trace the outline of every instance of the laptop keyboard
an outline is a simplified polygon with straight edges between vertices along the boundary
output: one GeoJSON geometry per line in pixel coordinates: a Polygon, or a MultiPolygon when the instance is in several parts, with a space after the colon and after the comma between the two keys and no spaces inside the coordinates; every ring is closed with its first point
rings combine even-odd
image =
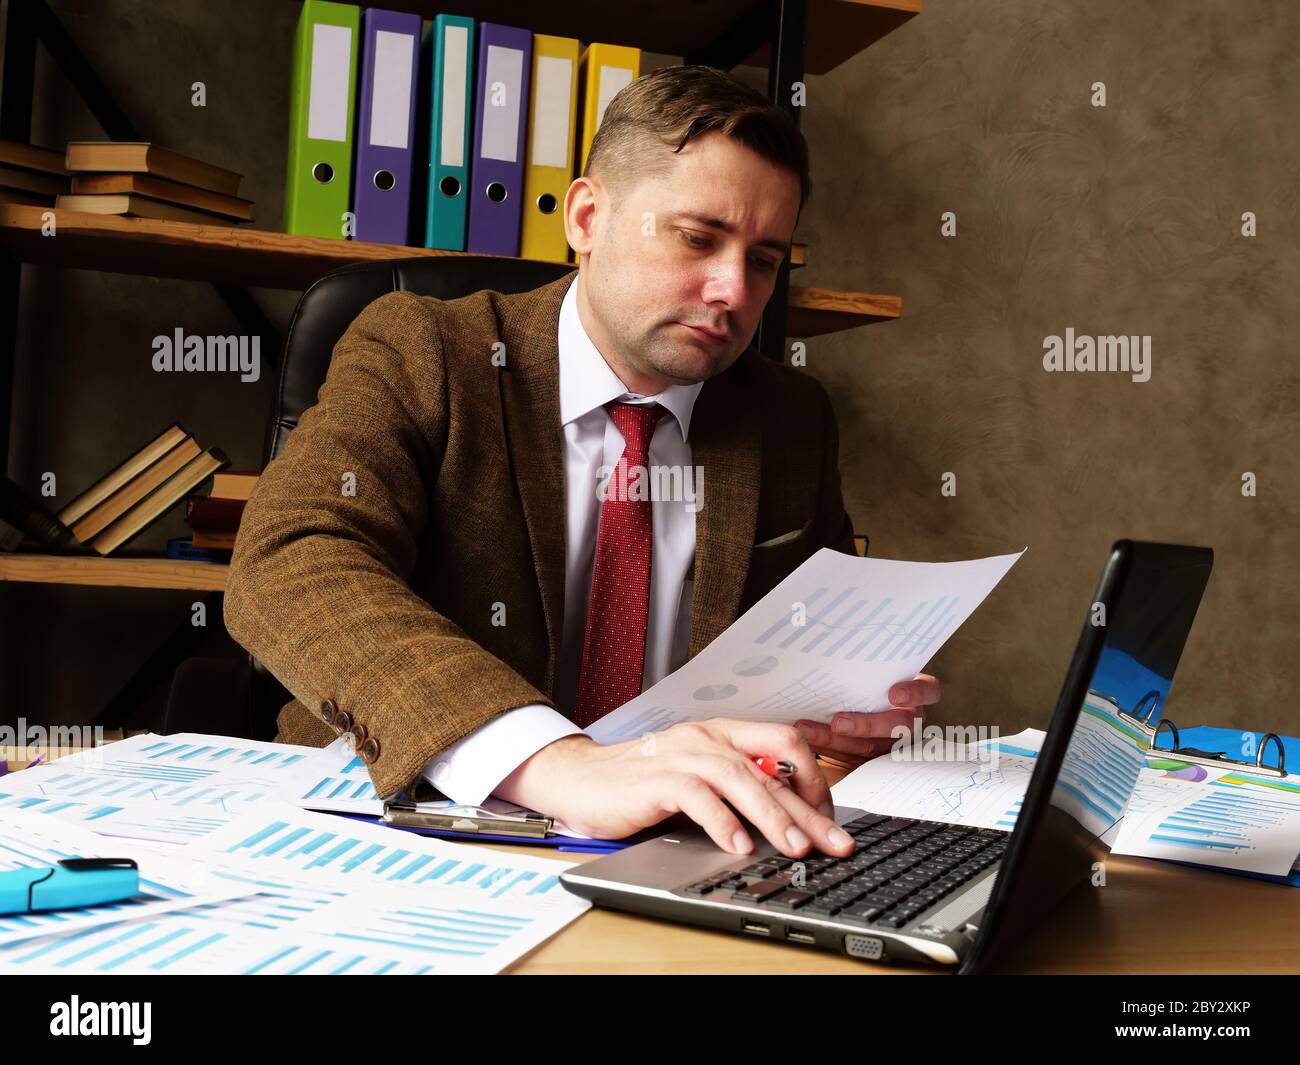
{"type": "Polygon", "coordinates": [[[812,852],[801,860],[778,855],[760,859],[743,869],[722,872],[681,889],[686,896],[728,899],[765,910],[831,918],[851,924],[899,928],[955,891],[1003,856],[1009,832],[871,814],[840,826],[856,840],[855,852],[842,858],[812,852]],[[798,863],[803,866],[803,884],[795,887],[798,863]]]}

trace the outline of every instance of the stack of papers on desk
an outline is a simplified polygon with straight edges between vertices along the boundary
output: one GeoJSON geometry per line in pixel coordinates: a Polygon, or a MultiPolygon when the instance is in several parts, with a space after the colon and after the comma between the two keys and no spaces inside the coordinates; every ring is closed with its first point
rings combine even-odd
{"type": "Polygon", "coordinates": [[[50,866],[60,860],[75,857],[107,857],[135,859],[139,870],[140,893],[133,898],[100,905],[25,914],[0,914],[0,957],[9,945],[57,930],[60,934],[82,931],[125,920],[157,919],[162,914],[201,905],[213,904],[249,894],[248,888],[234,884],[213,884],[197,891],[186,862],[158,855],[155,851],[107,839],[77,826],[32,813],[10,810],[0,814],[0,873],[25,868],[50,866]]]}
{"type": "Polygon", "coordinates": [[[90,908],[71,922],[48,918],[0,919],[0,972],[276,973],[492,973],[504,968],[584,913],[590,904],[565,890],[557,878],[571,863],[459,844],[302,809],[282,798],[297,768],[320,757],[319,749],[223,737],[186,734],[137,736],[0,778],[0,869],[37,865],[68,856],[132,857],[141,865],[142,896],[126,903],[90,908]]]}
{"type": "MultiPolygon", "coordinates": [[[[380,817],[383,813],[383,803],[375,791],[364,762],[340,738],[324,748],[312,749],[309,757],[297,763],[287,771],[281,785],[282,798],[306,809],[380,817]]],[[[481,808],[494,814],[517,817],[536,812],[494,797],[490,797],[481,804],[481,808]]],[[[592,838],[575,831],[558,820],[553,820],[552,830],[556,835],[586,841],[592,838]]],[[[438,810],[456,805],[452,799],[418,803],[418,809],[438,810]]]]}
{"type": "MultiPolygon", "coordinates": [[[[1155,758],[1140,771],[1137,787],[1121,820],[1102,836],[1115,853],[1198,864],[1227,871],[1287,878],[1300,885],[1300,776],[1279,777],[1155,758]]],[[[897,761],[886,755],[863,764],[831,788],[834,802],[880,813],[1010,830],[1014,827],[1044,736],[1043,731],[1031,729],[1010,737],[987,741],[976,746],[996,746],[998,757],[994,763],[972,754],[967,760],[897,761]]]]}

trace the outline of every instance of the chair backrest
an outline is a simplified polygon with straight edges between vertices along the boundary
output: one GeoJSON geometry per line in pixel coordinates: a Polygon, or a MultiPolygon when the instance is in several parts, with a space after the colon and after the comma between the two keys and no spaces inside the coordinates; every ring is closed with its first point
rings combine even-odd
{"type": "Polygon", "coordinates": [[[304,292],[293,313],[282,351],[277,393],[264,442],[264,462],[277,456],[302,413],[316,403],[319,389],[324,383],[334,348],[354,319],[373,301],[392,291],[405,291],[446,300],[459,298],[485,289],[506,293],[525,292],[557,279],[576,268],[572,265],[488,256],[430,256],[348,265],[318,280],[304,292]]]}
{"type": "MultiPolygon", "coordinates": [[[[279,454],[303,413],[316,403],[318,392],[325,380],[335,345],[365,307],[386,293],[402,290],[443,299],[455,299],[484,289],[507,293],[527,291],[555,280],[574,269],[572,265],[490,256],[427,256],[348,265],[316,281],[302,295],[293,313],[281,356],[277,391],[264,442],[264,461],[268,463],[279,454]]],[[[260,727],[273,729],[274,715],[293,697],[256,658],[250,654],[252,715],[260,727]]]]}

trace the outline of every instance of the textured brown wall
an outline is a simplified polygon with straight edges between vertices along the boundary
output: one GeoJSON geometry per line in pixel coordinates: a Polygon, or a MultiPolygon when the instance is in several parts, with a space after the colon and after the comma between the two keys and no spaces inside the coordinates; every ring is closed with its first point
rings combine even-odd
{"type": "MultiPolygon", "coordinates": [[[[813,152],[814,192],[798,231],[813,247],[795,283],[903,295],[902,320],[809,342],[809,369],[830,385],[840,419],[848,507],[878,556],[942,561],[1030,547],[1030,552],[933,665],[948,686],[941,720],[998,723],[1005,731],[1046,722],[1107,545],[1121,535],[1211,544],[1217,567],[1173,692],[1175,719],[1300,730],[1295,645],[1300,579],[1291,557],[1296,523],[1297,182],[1300,18],[1292,0],[928,0],[923,14],[827,76],[811,78],[802,122],[813,152]],[[1113,374],[1045,374],[1042,339],[1072,326],[1080,334],[1151,334],[1152,379],[1144,384],[1113,374]],[[1256,212],[1259,236],[1240,237],[1240,215],[1256,212]],[[1241,497],[1240,474],[1257,473],[1258,497],[1241,497]],[[940,237],[942,212],[956,212],[958,236],[940,237]],[[1107,107],[1089,106],[1094,81],[1106,82],[1107,107]],[[957,474],[957,497],[940,497],[943,472],[957,474]]],[[[272,385],[269,368],[258,385],[159,378],[148,369],[151,337],[181,324],[189,333],[231,333],[236,327],[207,285],[31,268],[26,269],[11,474],[32,485],[53,468],[71,495],[171,417],[227,451],[238,466],[256,464],[272,385]]],[[[132,0],[52,0],[52,5],[147,136],[243,172],[261,225],[278,225],[287,123],[288,58],[297,5],[278,0],[160,3],[132,0]],[[206,81],[210,106],[190,108],[189,85],[206,81]]],[[[0,719],[82,721],[189,610],[193,594],[9,585],[0,589],[5,658],[0,675],[0,719]]],[[[102,133],[42,56],[38,70],[35,140],[53,145],[102,133]]],[[[257,296],[282,330],[295,297],[262,291],[257,296]]],[[[140,542],[156,548],[185,529],[176,515],[140,542]]],[[[677,59],[647,55],[647,70],[677,59]]]]}
{"type": "Polygon", "coordinates": [[[1216,551],[1216,567],[1173,688],[1168,714],[1177,721],[1300,730],[1298,639],[1300,575],[1295,559],[1298,502],[1296,343],[1300,281],[1297,102],[1300,98],[1300,9],[1289,0],[1174,0],[1137,4],[1112,0],[926,0],[924,12],[861,56],[811,84],[803,124],[815,158],[815,189],[799,230],[813,250],[800,282],[903,295],[902,320],[810,342],[810,369],[830,385],[839,418],[849,510],[877,556],[938,561],[1030,548],[1022,561],[937,658],[933,670],[949,684],[942,720],[991,721],[1008,730],[1045,724],[1109,543],[1122,536],[1206,544],[1216,551]],[[1077,334],[1152,336],[1151,379],[1141,384],[1120,373],[1050,374],[1042,369],[1043,339],[1073,326],[1077,334]],[[944,471],[957,473],[957,497],[939,495],[944,471]],[[941,214],[957,214],[957,237],[940,236],[941,214]],[[1257,474],[1258,495],[1242,498],[1242,472],[1257,474]],[[1244,211],[1256,212],[1258,236],[1240,235],[1244,211]],[[1106,85],[1107,107],[1091,107],[1091,85],[1106,85]]]}

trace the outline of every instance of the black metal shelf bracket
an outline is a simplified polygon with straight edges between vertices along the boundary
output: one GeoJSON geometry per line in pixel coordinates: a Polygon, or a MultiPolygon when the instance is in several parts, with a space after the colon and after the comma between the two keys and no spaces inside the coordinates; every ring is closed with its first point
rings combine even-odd
{"type": "MultiPolygon", "coordinates": [[[[725,70],[733,69],[765,44],[770,46],[767,97],[788,113],[798,125],[801,108],[792,101],[794,84],[804,81],[807,7],[807,0],[763,0],[751,8],[722,34],[685,57],[686,62],[713,66],[725,70]]],[[[755,336],[754,345],[763,355],[777,362],[784,362],[786,342],[785,330],[790,276],[790,259],[788,255],[782,262],[774,289],[755,336]]]]}

